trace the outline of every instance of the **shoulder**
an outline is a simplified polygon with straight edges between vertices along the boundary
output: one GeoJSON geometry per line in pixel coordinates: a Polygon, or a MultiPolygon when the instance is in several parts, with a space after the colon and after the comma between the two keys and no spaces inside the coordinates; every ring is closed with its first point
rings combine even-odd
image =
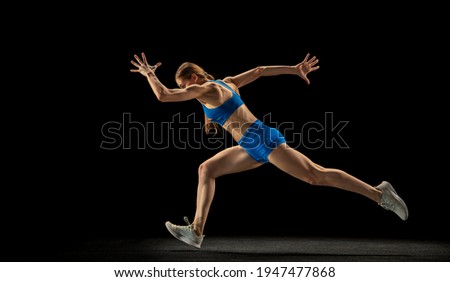
{"type": "Polygon", "coordinates": [[[221,92],[220,86],[213,82],[206,82],[200,85],[196,84],[190,86],[185,89],[188,91],[197,93],[197,98],[201,98],[208,99],[212,97],[217,97],[221,92]]]}
{"type": "Polygon", "coordinates": [[[223,77],[222,81],[228,84],[233,84],[233,86],[235,86],[231,76],[228,76],[224,78],[223,77]]]}
{"type": "Polygon", "coordinates": [[[186,90],[200,92],[205,94],[211,92],[215,92],[219,90],[218,85],[212,82],[206,82],[200,85],[198,84],[194,84],[186,88],[186,90]]]}
{"type": "Polygon", "coordinates": [[[239,89],[233,80],[231,76],[229,76],[222,79],[222,81],[226,83],[229,86],[236,92],[239,93],[238,89],[239,89]]]}
{"type": "Polygon", "coordinates": [[[216,82],[212,81],[209,81],[204,83],[199,87],[202,87],[209,92],[216,92],[221,90],[220,86],[216,82]]]}

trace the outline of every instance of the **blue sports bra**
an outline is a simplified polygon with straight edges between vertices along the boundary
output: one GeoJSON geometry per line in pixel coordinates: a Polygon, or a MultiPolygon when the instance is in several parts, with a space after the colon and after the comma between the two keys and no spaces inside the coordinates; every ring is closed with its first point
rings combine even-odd
{"type": "Polygon", "coordinates": [[[213,108],[208,108],[202,104],[205,113],[207,117],[211,119],[214,122],[223,125],[228,118],[234,113],[236,109],[240,107],[244,103],[239,95],[229,86],[221,80],[209,80],[209,82],[213,82],[219,84],[223,86],[232,92],[232,97],[224,102],[223,104],[217,107],[213,108]]]}

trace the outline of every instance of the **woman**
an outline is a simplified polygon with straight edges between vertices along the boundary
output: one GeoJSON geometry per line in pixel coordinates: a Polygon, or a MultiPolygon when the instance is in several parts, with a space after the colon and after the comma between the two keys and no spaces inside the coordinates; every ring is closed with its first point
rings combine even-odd
{"type": "Polygon", "coordinates": [[[264,66],[255,68],[234,76],[229,76],[221,80],[216,80],[199,66],[188,62],[184,63],[178,68],[175,78],[179,88],[175,89],[170,89],[160,82],[155,74],[155,70],[161,63],[152,66],[148,64],[144,52],[141,58],[134,54],[135,61],[130,62],[138,69],[131,69],[131,72],[136,72],[145,76],[158,100],[164,102],[179,102],[193,99],[197,99],[201,104],[204,110],[206,118],[205,130],[209,131],[219,124],[230,133],[238,145],[225,149],[201,164],[198,171],[199,177],[195,217],[191,225],[185,216],[186,226],[181,226],[166,222],[166,227],[173,236],[182,241],[200,249],[204,237],[203,232],[210,207],[215,191],[215,182],[216,178],[224,175],[257,168],[265,163],[269,162],[288,174],[312,185],[317,185],[334,187],[360,194],[372,200],[385,209],[393,211],[403,220],[408,219],[408,210],[406,205],[393,188],[391,184],[385,181],[374,187],[339,169],[325,168],[311,161],[308,157],[288,146],[284,137],[277,129],[269,127],[256,118],[243,102],[237,90],[263,76],[272,76],[286,74],[299,75],[309,86],[310,82],[307,76],[310,72],[319,69],[318,60],[315,56],[310,59],[308,53],[303,61],[294,66],[264,66]]]}

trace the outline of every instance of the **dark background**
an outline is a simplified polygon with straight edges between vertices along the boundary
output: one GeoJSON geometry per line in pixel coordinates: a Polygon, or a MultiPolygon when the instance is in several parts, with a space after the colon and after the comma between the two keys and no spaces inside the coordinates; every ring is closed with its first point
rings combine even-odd
{"type": "Polygon", "coordinates": [[[194,12],[195,8],[178,6],[164,11],[131,7],[112,12],[84,10],[66,19],[70,23],[57,33],[48,25],[48,40],[34,41],[33,56],[43,67],[33,71],[35,79],[17,84],[20,89],[29,87],[36,90],[22,105],[20,134],[25,134],[6,173],[13,181],[5,199],[5,234],[11,240],[23,238],[47,244],[82,239],[169,236],[164,226],[166,220],[182,225],[185,214],[193,221],[197,183],[197,168],[204,161],[222,149],[178,149],[173,146],[165,150],[138,149],[136,131],[132,131],[130,149],[102,150],[102,126],[111,121],[121,123],[124,113],[129,113],[133,122],[161,124],[180,112],[182,119],[195,112],[197,122],[203,122],[201,105],[195,101],[180,103],[161,103],[157,101],[144,77],[129,71],[134,54],[145,52],[150,63],[163,62],[156,74],[165,85],[175,88],[174,74],[178,66],[185,61],[195,62],[217,78],[234,75],[260,65],[295,65],[308,53],[319,57],[321,69],[310,74],[311,86],[294,76],[265,77],[241,89],[242,98],[259,119],[270,112],[273,122],[294,122],[297,129],[310,120],[323,123],[326,112],[332,112],[335,122],[349,121],[341,133],[349,148],[325,148],[309,149],[302,145],[298,149],[320,165],[342,169],[372,185],[378,185],[383,179],[391,182],[410,208],[410,218],[405,222],[360,195],[328,187],[314,187],[288,176],[269,164],[254,170],[222,177],[217,180],[216,193],[205,230],[207,236],[337,236],[407,238],[448,240],[448,185],[444,182],[447,151],[443,123],[445,109],[439,84],[441,77],[432,67],[438,46],[436,33],[429,33],[417,18],[418,10],[397,11],[383,7],[363,8],[357,13],[344,9],[329,18],[319,11],[300,11],[281,5],[260,7],[251,11],[243,11],[233,6],[224,6],[204,12],[194,12]]]}

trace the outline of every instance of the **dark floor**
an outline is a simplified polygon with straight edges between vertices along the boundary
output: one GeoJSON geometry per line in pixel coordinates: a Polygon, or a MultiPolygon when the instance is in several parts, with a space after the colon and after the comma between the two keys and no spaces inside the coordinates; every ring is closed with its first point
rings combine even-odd
{"type": "Polygon", "coordinates": [[[412,261],[429,262],[450,262],[450,243],[445,241],[439,241],[388,239],[301,237],[215,237],[205,238],[201,250],[187,245],[171,237],[164,238],[130,239],[105,239],[85,240],[81,242],[60,243],[52,248],[46,248],[45,244],[36,250],[23,250],[13,253],[5,260],[12,261],[83,261],[90,262],[103,261],[108,262],[115,261],[119,262],[160,261],[175,261],[179,262],[192,261],[203,262],[236,261],[240,262],[253,261],[276,261],[291,262],[300,261],[337,261],[350,262],[363,261],[408,262],[412,261]]]}

